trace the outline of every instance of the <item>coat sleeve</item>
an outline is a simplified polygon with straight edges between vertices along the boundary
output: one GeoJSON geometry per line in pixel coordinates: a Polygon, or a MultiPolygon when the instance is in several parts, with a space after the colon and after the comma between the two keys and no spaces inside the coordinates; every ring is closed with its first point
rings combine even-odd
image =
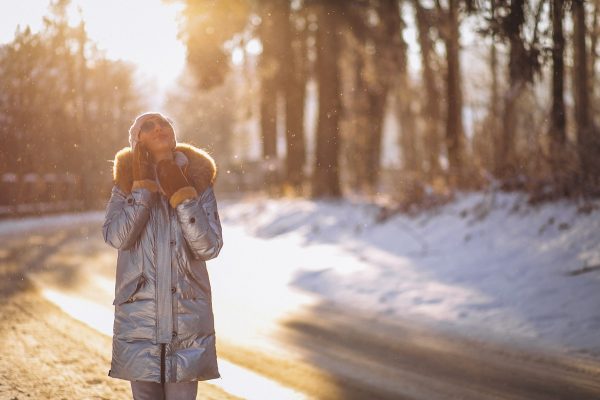
{"type": "Polygon", "coordinates": [[[138,186],[134,183],[131,193],[127,194],[120,189],[117,184],[113,186],[110,199],[107,206],[103,228],[103,233],[104,241],[111,246],[119,250],[127,250],[135,244],[147,222],[150,214],[150,210],[157,199],[158,193],[147,186],[138,186]]]}
{"type": "Polygon", "coordinates": [[[223,245],[223,241],[222,230],[219,217],[216,199],[213,188],[209,186],[204,192],[197,197],[185,200],[176,206],[176,210],[179,222],[181,226],[184,237],[191,251],[194,258],[206,261],[217,257],[223,245]]]}

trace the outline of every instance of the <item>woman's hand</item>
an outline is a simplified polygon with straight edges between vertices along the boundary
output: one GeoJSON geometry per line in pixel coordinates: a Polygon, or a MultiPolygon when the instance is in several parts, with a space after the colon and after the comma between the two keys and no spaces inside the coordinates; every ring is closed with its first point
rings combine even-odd
{"type": "Polygon", "coordinates": [[[146,147],[143,143],[139,142],[136,146],[133,152],[133,161],[132,165],[133,173],[133,181],[150,180],[154,181],[156,178],[154,167],[152,164],[150,153],[146,147]]]}
{"type": "Polygon", "coordinates": [[[157,165],[157,171],[159,183],[173,208],[174,208],[185,199],[197,197],[197,193],[195,189],[185,176],[180,168],[174,160],[161,160],[157,165]]]}

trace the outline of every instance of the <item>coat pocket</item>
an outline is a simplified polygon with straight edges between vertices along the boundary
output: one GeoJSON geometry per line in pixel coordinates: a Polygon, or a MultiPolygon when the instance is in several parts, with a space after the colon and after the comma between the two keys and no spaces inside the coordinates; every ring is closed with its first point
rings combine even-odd
{"type": "Polygon", "coordinates": [[[204,261],[191,260],[190,258],[184,257],[178,254],[179,269],[185,273],[185,277],[195,294],[204,299],[210,299],[211,295],[211,290],[204,261]],[[197,269],[204,270],[205,274],[203,274],[197,269]]]}
{"type": "Polygon", "coordinates": [[[139,291],[146,283],[147,279],[141,272],[137,277],[124,285],[116,295],[112,305],[119,305],[132,302],[136,300],[135,296],[139,291]]]}
{"type": "Polygon", "coordinates": [[[200,290],[204,298],[210,301],[212,295],[210,283],[207,270],[204,261],[200,262],[196,262],[188,265],[189,270],[192,277],[199,290],[200,290]]]}

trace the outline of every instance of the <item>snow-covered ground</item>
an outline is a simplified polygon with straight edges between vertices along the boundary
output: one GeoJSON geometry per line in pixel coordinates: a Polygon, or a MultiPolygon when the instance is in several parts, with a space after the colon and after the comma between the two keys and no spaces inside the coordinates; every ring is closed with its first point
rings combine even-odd
{"type": "Polygon", "coordinates": [[[414,217],[398,214],[377,224],[378,206],[354,201],[326,201],[257,199],[220,201],[220,211],[225,230],[225,252],[253,253],[236,247],[235,235],[226,236],[240,229],[252,236],[266,240],[260,256],[248,259],[230,271],[235,271],[256,283],[267,282],[272,274],[279,275],[277,281],[346,306],[369,311],[384,319],[407,318],[476,337],[495,339],[519,345],[545,347],[600,358],[600,269],[594,268],[600,265],[600,211],[581,213],[573,202],[562,201],[534,207],[527,205],[523,195],[500,193],[493,194],[467,193],[456,196],[456,201],[438,209],[422,213],[414,217]]]}
{"type": "MultiPolygon", "coordinates": [[[[600,359],[600,267],[600,214],[598,209],[590,213],[580,213],[576,204],[564,201],[533,207],[526,204],[522,194],[459,194],[455,202],[413,217],[398,213],[381,223],[376,222],[380,209],[377,205],[352,200],[330,201],[255,198],[235,199],[218,198],[225,245],[219,257],[208,262],[216,305],[243,310],[238,317],[225,320],[224,313],[216,312],[216,323],[223,325],[219,332],[234,331],[236,323],[252,341],[250,323],[255,325],[255,340],[261,336],[261,329],[272,323],[271,316],[261,319],[260,310],[285,316],[294,307],[310,307],[312,301],[326,300],[374,314],[377,318],[410,320],[482,339],[493,339],[518,345],[547,347],[600,359]]],[[[0,234],[69,225],[75,220],[102,222],[104,212],[0,221],[0,234]]]]}

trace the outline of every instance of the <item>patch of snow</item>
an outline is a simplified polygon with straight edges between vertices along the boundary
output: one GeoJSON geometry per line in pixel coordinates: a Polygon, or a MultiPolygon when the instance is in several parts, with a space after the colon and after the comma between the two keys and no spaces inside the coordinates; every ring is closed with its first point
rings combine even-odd
{"type": "MultiPolygon", "coordinates": [[[[409,317],[483,336],[530,341],[560,349],[600,357],[600,297],[599,293],[600,271],[595,269],[575,276],[571,272],[600,264],[600,212],[578,213],[576,204],[565,200],[538,206],[527,206],[524,195],[511,193],[461,193],[451,204],[413,216],[397,214],[382,223],[376,223],[377,205],[345,200],[336,201],[284,200],[267,199],[219,203],[224,225],[241,227],[250,235],[271,241],[270,254],[251,263],[256,277],[284,267],[289,273],[288,287],[302,290],[337,303],[370,311],[384,318],[409,317]],[[301,262],[281,245],[290,241],[302,247],[301,262]]],[[[237,242],[229,242],[233,252],[237,242]]]]}

